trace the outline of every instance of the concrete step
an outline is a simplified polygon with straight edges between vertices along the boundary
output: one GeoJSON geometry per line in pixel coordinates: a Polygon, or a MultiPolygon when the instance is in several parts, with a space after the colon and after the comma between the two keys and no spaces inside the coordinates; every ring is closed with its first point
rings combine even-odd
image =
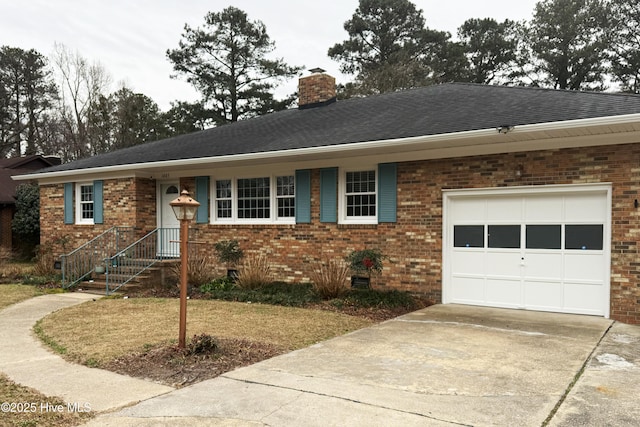
{"type": "MultiPolygon", "coordinates": [[[[170,276],[168,272],[171,267],[177,263],[179,263],[179,259],[167,259],[161,260],[145,259],[127,258],[123,257],[118,261],[118,266],[114,268],[110,267],[109,280],[110,285],[117,286],[117,284],[128,280],[135,274],[139,272],[141,267],[145,267],[155,261],[155,263],[133,278],[125,285],[125,289],[133,286],[144,287],[152,287],[166,284],[170,276]]],[[[94,272],[91,277],[91,281],[85,281],[78,284],[78,288],[103,290],[106,289],[107,273],[98,274],[94,272]]]]}
{"type": "MultiPolygon", "coordinates": [[[[88,281],[82,282],[77,285],[76,290],[81,291],[86,293],[90,293],[98,295],[105,295],[106,291],[106,282],[93,280],[94,281],[88,281]]],[[[134,290],[141,289],[142,285],[139,283],[134,283],[130,282],[118,289],[118,293],[117,291],[116,294],[120,294],[129,290],[134,290]]],[[[114,284],[110,283],[110,287],[114,288],[114,284]]]]}

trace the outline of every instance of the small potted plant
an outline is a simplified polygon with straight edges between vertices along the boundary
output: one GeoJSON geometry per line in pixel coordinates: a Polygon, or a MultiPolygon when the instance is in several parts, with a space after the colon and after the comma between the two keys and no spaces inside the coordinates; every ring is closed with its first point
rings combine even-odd
{"type": "Polygon", "coordinates": [[[365,249],[351,252],[345,259],[354,274],[351,278],[351,285],[355,288],[369,288],[372,274],[379,274],[382,272],[383,266],[382,262],[385,257],[379,249],[365,249]]]}
{"type": "Polygon", "coordinates": [[[227,276],[234,280],[237,278],[238,272],[236,268],[237,265],[244,256],[242,249],[240,248],[237,240],[224,240],[216,243],[214,247],[218,260],[226,265],[227,269],[227,276]]]}

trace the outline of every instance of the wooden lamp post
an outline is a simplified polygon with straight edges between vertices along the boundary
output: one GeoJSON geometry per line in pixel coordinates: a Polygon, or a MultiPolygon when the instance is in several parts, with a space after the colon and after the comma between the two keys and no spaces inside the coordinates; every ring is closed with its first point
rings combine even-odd
{"type": "Polygon", "coordinates": [[[189,192],[186,189],[181,192],[181,195],[170,203],[176,217],[180,222],[180,260],[181,264],[180,279],[180,313],[179,336],[179,348],[185,348],[186,342],[186,324],[187,296],[188,236],[189,224],[195,217],[200,203],[191,197],[189,192]]]}

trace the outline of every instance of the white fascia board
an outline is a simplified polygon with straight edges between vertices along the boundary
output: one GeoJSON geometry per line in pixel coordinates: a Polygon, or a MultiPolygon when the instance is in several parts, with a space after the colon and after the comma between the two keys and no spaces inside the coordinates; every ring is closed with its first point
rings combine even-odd
{"type": "Polygon", "coordinates": [[[443,189],[442,192],[446,199],[453,199],[461,197],[467,198],[472,197],[484,198],[493,196],[516,195],[533,195],[590,193],[610,193],[613,185],[611,182],[603,182],[599,183],[556,184],[546,185],[527,185],[504,187],[465,188],[463,189],[443,189]]]}
{"type": "MultiPolygon", "coordinates": [[[[485,129],[443,134],[341,144],[306,148],[242,154],[121,165],[55,172],[14,176],[13,180],[40,180],[59,179],[71,176],[75,177],[84,175],[101,176],[137,176],[146,175],[144,171],[171,170],[191,170],[219,165],[232,167],[236,166],[278,162],[296,162],[334,158],[339,159],[349,155],[358,156],[376,154],[392,154],[419,151],[424,152],[432,150],[438,153],[439,158],[461,156],[460,149],[480,145],[500,145],[499,141],[487,143],[487,137],[498,137],[498,128],[485,129]],[[465,142],[461,145],[449,144],[456,141],[465,142]]],[[[507,133],[514,138],[520,133],[547,132],[568,129],[621,125],[635,123],[640,124],[640,114],[623,115],[534,124],[516,126],[507,133]]],[[[503,146],[508,152],[508,145],[517,145],[513,140],[503,146]]]]}

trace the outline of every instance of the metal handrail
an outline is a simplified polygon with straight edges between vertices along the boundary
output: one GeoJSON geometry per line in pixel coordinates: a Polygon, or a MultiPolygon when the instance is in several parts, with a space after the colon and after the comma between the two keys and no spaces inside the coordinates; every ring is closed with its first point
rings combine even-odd
{"type": "Polygon", "coordinates": [[[102,266],[103,260],[114,253],[118,253],[121,247],[128,245],[134,238],[134,227],[112,227],[80,246],[69,253],[61,256],[62,272],[62,285],[65,289],[76,285],[90,275],[96,267],[102,266]]]}
{"type": "Polygon", "coordinates": [[[169,258],[175,258],[179,257],[179,247],[175,242],[179,237],[179,228],[156,228],[145,236],[113,255],[105,258],[106,272],[106,294],[108,295],[115,292],[161,260],[169,258]]]}

